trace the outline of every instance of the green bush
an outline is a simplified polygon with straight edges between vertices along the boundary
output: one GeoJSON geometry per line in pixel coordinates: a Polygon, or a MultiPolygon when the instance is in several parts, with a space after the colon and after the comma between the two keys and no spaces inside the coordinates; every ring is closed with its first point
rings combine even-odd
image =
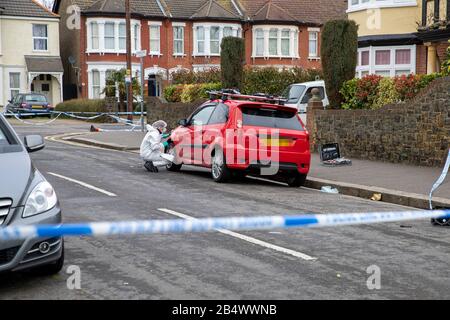
{"type": "Polygon", "coordinates": [[[169,102],[180,102],[181,100],[181,95],[183,91],[184,87],[184,85],[170,85],[172,86],[167,86],[164,90],[164,95],[165,99],[169,102]]]}
{"type": "Polygon", "coordinates": [[[441,70],[442,74],[445,76],[449,76],[450,74],[450,40],[448,40],[449,44],[449,46],[446,51],[447,52],[447,56],[442,65],[441,70]]]}
{"type": "Polygon", "coordinates": [[[204,71],[197,72],[185,70],[179,71],[172,75],[172,84],[176,85],[177,84],[183,84],[206,83],[216,83],[221,82],[221,71],[217,68],[211,68],[211,69],[204,71]]]}
{"type": "Polygon", "coordinates": [[[205,83],[203,84],[191,84],[170,86],[166,88],[165,93],[165,97],[167,101],[172,102],[179,102],[188,103],[193,102],[200,99],[208,99],[209,97],[208,92],[211,91],[220,90],[222,87],[221,83],[205,83]]]}
{"type": "Polygon", "coordinates": [[[358,27],[354,21],[344,20],[334,20],[326,23],[322,33],[321,60],[327,92],[330,102],[331,107],[338,108],[342,105],[343,97],[340,92],[344,83],[354,77],[357,62],[358,36],[358,27]]]}
{"type": "Polygon", "coordinates": [[[376,109],[380,108],[385,105],[390,104],[396,103],[401,101],[399,93],[396,91],[394,81],[392,78],[382,78],[379,83],[377,95],[371,107],[372,109],[376,109]]]}
{"type": "MultiPolygon", "coordinates": [[[[108,112],[105,100],[103,99],[74,99],[66,101],[56,104],[55,111],[68,112],[75,112],[79,113],[88,112],[95,112],[99,113],[108,112]]],[[[105,122],[110,122],[114,121],[109,117],[104,116],[88,121],[90,122],[96,122],[100,123],[105,122]]],[[[70,118],[72,117],[62,116],[65,118],[70,118]]],[[[93,115],[84,115],[88,117],[93,115]]]]}
{"type": "Polygon", "coordinates": [[[403,102],[413,98],[424,88],[437,78],[441,77],[442,74],[437,73],[429,75],[403,75],[392,78],[385,78],[375,75],[368,75],[360,79],[353,79],[345,82],[340,91],[344,99],[341,107],[344,109],[376,109],[388,104],[403,102]]]}
{"type": "Polygon", "coordinates": [[[55,111],[70,112],[107,112],[106,104],[104,99],[73,99],[75,100],[70,100],[62,102],[56,105],[55,111]]]}
{"type": "Polygon", "coordinates": [[[245,58],[245,44],[244,39],[236,37],[226,37],[222,40],[221,47],[221,75],[222,83],[225,88],[230,88],[242,90],[243,76],[243,70],[245,58]]]}

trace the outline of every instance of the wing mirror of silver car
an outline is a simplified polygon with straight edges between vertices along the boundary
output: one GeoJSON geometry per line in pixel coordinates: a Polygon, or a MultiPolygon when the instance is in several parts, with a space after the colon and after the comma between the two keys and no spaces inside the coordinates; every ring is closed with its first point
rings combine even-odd
{"type": "Polygon", "coordinates": [[[25,136],[24,141],[25,146],[27,151],[30,153],[31,153],[44,149],[45,145],[44,139],[39,135],[27,135],[29,136],[25,136]]]}

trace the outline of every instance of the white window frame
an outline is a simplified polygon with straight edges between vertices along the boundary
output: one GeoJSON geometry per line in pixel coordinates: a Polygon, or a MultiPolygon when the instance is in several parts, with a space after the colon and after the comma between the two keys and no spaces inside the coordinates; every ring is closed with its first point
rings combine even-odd
{"type": "MultiPolygon", "coordinates": [[[[102,54],[106,53],[119,54],[126,54],[126,44],[124,49],[120,49],[120,31],[119,26],[126,23],[125,19],[115,18],[107,18],[109,19],[101,18],[88,18],[86,21],[86,27],[87,43],[86,54],[102,54]],[[114,49],[105,49],[105,25],[108,23],[114,23],[114,49]],[[99,47],[94,49],[92,45],[93,45],[93,30],[92,25],[97,23],[98,29],[98,37],[99,47]]],[[[141,24],[139,20],[132,19],[131,24],[132,49],[132,53],[134,53],[141,50],[141,24]],[[138,38],[137,51],[136,49],[134,37],[136,26],[138,31],[137,40],[138,38]]]]}
{"type": "Polygon", "coordinates": [[[300,29],[296,26],[272,25],[254,25],[252,30],[253,36],[253,41],[252,58],[265,58],[263,59],[275,58],[284,59],[282,58],[296,59],[300,59],[299,52],[299,35],[300,29]],[[289,55],[282,55],[281,44],[282,31],[289,31],[290,36],[289,55]],[[278,30],[277,31],[277,55],[270,54],[269,49],[270,30],[274,29],[278,30]],[[262,55],[257,55],[257,30],[262,30],[264,38],[264,46],[263,50],[264,54],[262,55]]]}
{"type": "Polygon", "coordinates": [[[319,60],[320,58],[319,41],[320,37],[320,28],[308,28],[308,59],[310,59],[319,60]],[[315,41],[315,50],[314,54],[311,54],[311,41],[315,41]],[[310,36],[315,35],[315,39],[310,38],[312,37],[310,36]]]}
{"type": "Polygon", "coordinates": [[[370,9],[387,8],[405,7],[412,6],[417,6],[417,0],[348,0],[348,8],[347,13],[370,9]]]}
{"type": "Polygon", "coordinates": [[[17,94],[19,94],[21,90],[21,79],[22,75],[21,72],[17,71],[13,71],[9,72],[9,78],[8,76],[9,86],[9,93],[11,101],[13,99],[15,95],[13,97],[12,92],[13,91],[17,91],[17,94]],[[11,87],[11,76],[14,75],[18,75],[19,79],[19,86],[17,87],[11,87]]]}
{"type": "Polygon", "coordinates": [[[223,37],[223,29],[226,27],[232,27],[232,34],[238,37],[242,37],[242,27],[240,24],[226,23],[193,23],[193,44],[194,42],[193,51],[193,57],[200,56],[210,57],[213,56],[220,56],[220,48],[223,37]],[[219,27],[219,53],[211,53],[211,38],[210,40],[211,31],[210,31],[212,27],[219,27]],[[197,29],[199,27],[203,27],[205,36],[204,43],[204,52],[202,53],[198,52],[198,42],[203,40],[198,40],[197,29]]]}
{"type": "Polygon", "coordinates": [[[116,48],[116,43],[115,39],[119,36],[116,33],[117,29],[116,31],[115,23],[110,21],[108,21],[104,23],[105,27],[104,40],[105,51],[115,50],[116,48]],[[107,38],[106,33],[106,29],[108,25],[111,26],[113,31],[112,36],[108,36],[108,38],[112,38],[113,47],[111,48],[106,48],[107,38]]]}
{"type": "Polygon", "coordinates": [[[255,35],[254,36],[254,56],[257,57],[264,57],[265,47],[264,41],[265,41],[264,33],[264,29],[260,28],[256,28],[254,31],[255,35]],[[258,40],[262,40],[262,48],[258,48],[258,40]],[[258,38],[258,33],[262,34],[262,38],[260,35],[258,38]]]}
{"type": "Polygon", "coordinates": [[[182,56],[181,57],[185,56],[185,32],[186,24],[184,23],[172,23],[173,35],[173,56],[178,57],[182,56]],[[181,52],[175,52],[176,45],[174,44],[177,42],[181,42],[181,52]],[[175,35],[175,30],[177,29],[181,29],[181,38],[176,38],[175,35]]]}
{"type": "Polygon", "coordinates": [[[161,49],[161,29],[162,23],[160,22],[150,22],[148,23],[149,29],[149,55],[152,56],[162,56],[161,49]],[[152,29],[157,29],[158,38],[156,39],[152,39],[151,37],[152,29]],[[158,43],[158,47],[156,51],[156,49],[152,47],[152,41],[157,41],[158,43]]]}
{"type": "Polygon", "coordinates": [[[48,24],[38,23],[33,23],[32,26],[32,32],[33,50],[35,52],[48,52],[49,50],[49,26],[48,24]],[[46,37],[34,36],[34,27],[36,26],[45,26],[46,30],[46,37]],[[35,40],[45,40],[46,45],[46,49],[42,50],[40,49],[36,49],[35,44],[35,40]]]}
{"type": "Polygon", "coordinates": [[[358,65],[356,71],[356,76],[361,78],[363,73],[374,74],[378,72],[388,71],[390,76],[390,77],[394,77],[398,71],[408,70],[410,73],[415,74],[416,72],[416,45],[410,45],[408,46],[373,46],[361,48],[358,49],[358,65]],[[407,49],[411,50],[411,59],[410,64],[396,64],[396,50],[403,50],[407,49]],[[384,51],[389,49],[390,53],[390,65],[375,65],[376,57],[376,51],[384,51]],[[360,65],[362,61],[361,57],[361,53],[368,50],[369,54],[369,66],[362,66],[360,65]]]}

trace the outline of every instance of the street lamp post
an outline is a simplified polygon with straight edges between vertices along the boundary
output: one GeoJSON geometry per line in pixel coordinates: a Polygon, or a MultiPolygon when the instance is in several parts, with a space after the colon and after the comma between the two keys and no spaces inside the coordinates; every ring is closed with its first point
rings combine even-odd
{"type": "Polygon", "coordinates": [[[144,70],[144,58],[147,54],[147,50],[144,50],[136,52],[136,56],[140,58],[141,68],[140,66],[141,72],[141,86],[140,90],[141,96],[141,104],[140,102],[141,108],[141,124],[142,132],[144,132],[144,84],[145,79],[144,70]]]}

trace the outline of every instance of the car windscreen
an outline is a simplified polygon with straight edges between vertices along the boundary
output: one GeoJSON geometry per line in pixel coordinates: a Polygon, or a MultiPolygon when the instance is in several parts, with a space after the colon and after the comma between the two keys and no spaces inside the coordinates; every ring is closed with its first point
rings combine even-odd
{"type": "Polygon", "coordinates": [[[302,131],[304,130],[298,118],[296,111],[292,111],[276,109],[264,108],[246,107],[242,107],[243,123],[244,125],[251,126],[264,127],[282,129],[286,129],[302,131]]]}
{"type": "Polygon", "coordinates": [[[25,97],[25,101],[27,102],[42,103],[46,103],[47,101],[46,97],[41,95],[26,95],[25,97]]]}
{"type": "MultiPolygon", "coordinates": [[[[5,153],[17,152],[21,152],[22,151],[22,147],[14,134],[11,130],[7,125],[3,117],[1,115],[0,117],[0,154],[5,153]]],[[[0,159],[1,161],[1,156],[0,159]]]]}
{"type": "Polygon", "coordinates": [[[282,96],[286,98],[287,99],[286,103],[289,104],[297,104],[302,96],[304,92],[306,87],[303,85],[290,85],[285,91],[282,96]]]}
{"type": "Polygon", "coordinates": [[[8,139],[7,138],[5,132],[4,134],[4,130],[0,125],[0,146],[3,145],[8,145],[10,144],[8,139]]]}

